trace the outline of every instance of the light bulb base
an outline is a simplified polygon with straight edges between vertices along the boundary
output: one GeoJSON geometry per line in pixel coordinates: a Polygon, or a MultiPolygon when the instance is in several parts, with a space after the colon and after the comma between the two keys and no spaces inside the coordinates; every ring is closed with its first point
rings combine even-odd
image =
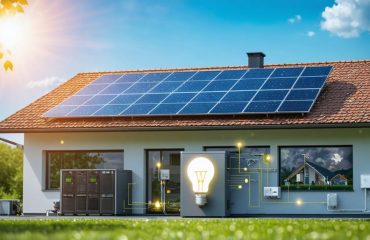
{"type": "Polygon", "coordinates": [[[195,194],[195,203],[200,207],[202,207],[206,205],[207,203],[207,199],[206,194],[195,194]]]}

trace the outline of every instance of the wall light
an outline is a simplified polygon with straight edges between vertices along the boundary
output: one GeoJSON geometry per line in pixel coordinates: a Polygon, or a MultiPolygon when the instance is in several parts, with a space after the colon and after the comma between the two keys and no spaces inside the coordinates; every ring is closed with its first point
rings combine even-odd
{"type": "Polygon", "coordinates": [[[197,157],[192,160],[189,164],[187,168],[187,174],[192,184],[193,191],[195,194],[195,203],[200,207],[201,207],[207,204],[207,200],[206,195],[209,189],[209,185],[212,180],[214,176],[214,167],[212,163],[208,158],[202,157],[197,157]]]}
{"type": "Polygon", "coordinates": [[[161,168],[161,162],[157,162],[156,165],[157,168],[161,168]]]}
{"type": "Polygon", "coordinates": [[[303,204],[303,201],[301,199],[297,199],[296,201],[296,205],[299,206],[303,204]]]}
{"type": "Polygon", "coordinates": [[[60,140],[60,144],[63,145],[65,143],[64,140],[60,140]]]}

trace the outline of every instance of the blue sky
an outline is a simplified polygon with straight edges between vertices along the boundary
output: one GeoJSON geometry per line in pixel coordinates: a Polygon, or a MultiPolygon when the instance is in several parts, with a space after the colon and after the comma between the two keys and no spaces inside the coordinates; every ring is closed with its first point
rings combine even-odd
{"type": "MultiPolygon", "coordinates": [[[[0,119],[3,119],[36,99],[79,72],[134,69],[245,65],[247,61],[245,53],[249,51],[262,51],[267,55],[265,63],[286,63],[370,59],[370,0],[282,0],[278,1],[264,0],[253,1],[243,0],[219,0],[215,1],[205,0],[164,0],[160,1],[138,0],[110,1],[94,0],[64,1],[55,1],[31,0],[23,20],[32,22],[30,33],[34,42],[25,40],[27,51],[15,51],[13,55],[15,66],[14,72],[0,72],[0,119]]],[[[5,135],[22,143],[22,136],[11,136],[5,135]]]]}

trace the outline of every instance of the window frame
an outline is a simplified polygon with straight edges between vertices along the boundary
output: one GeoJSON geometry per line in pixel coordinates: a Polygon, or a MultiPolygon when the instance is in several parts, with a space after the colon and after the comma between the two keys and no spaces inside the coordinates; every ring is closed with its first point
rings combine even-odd
{"type": "MultiPolygon", "coordinates": [[[[329,144],[326,144],[322,145],[279,145],[277,146],[278,160],[277,172],[278,180],[278,186],[281,187],[281,191],[289,191],[287,190],[282,188],[281,179],[280,180],[281,175],[280,171],[281,167],[281,148],[327,148],[334,147],[332,148],[339,147],[337,148],[344,147],[351,147],[352,149],[352,174],[353,176],[354,168],[354,148],[353,144],[335,144],[331,145],[329,144]]],[[[303,190],[305,189],[299,190],[295,190],[291,189],[290,191],[295,192],[336,192],[334,191],[343,192],[352,192],[354,191],[354,187],[353,180],[355,179],[352,179],[352,188],[347,190],[343,189],[343,190],[339,189],[335,189],[317,190],[303,190]]]]}
{"type": "MultiPolygon", "coordinates": [[[[149,191],[148,182],[149,164],[149,152],[152,151],[159,151],[160,153],[160,158],[162,162],[163,151],[179,151],[181,155],[181,152],[185,151],[185,148],[150,148],[148,149],[144,149],[144,153],[145,157],[144,162],[145,160],[145,195],[146,203],[149,203],[149,191]]],[[[146,214],[160,214],[158,213],[154,213],[149,211],[149,205],[147,205],[145,210],[146,214]]],[[[181,157],[180,160],[180,164],[179,168],[181,169],[181,157]]],[[[175,215],[179,215],[180,213],[178,214],[173,214],[175,215]]],[[[180,188],[181,190],[181,185],[180,188]]]]}
{"type": "Polygon", "coordinates": [[[104,150],[98,149],[100,150],[47,150],[43,151],[45,155],[45,168],[44,172],[45,176],[44,187],[44,191],[60,191],[60,187],[58,188],[50,188],[49,183],[50,185],[50,178],[49,180],[50,175],[49,170],[49,154],[52,153],[60,154],[67,153],[92,153],[90,152],[97,153],[109,153],[114,152],[118,153],[118,152],[122,153],[123,165],[124,168],[124,149],[116,149],[104,150]]]}

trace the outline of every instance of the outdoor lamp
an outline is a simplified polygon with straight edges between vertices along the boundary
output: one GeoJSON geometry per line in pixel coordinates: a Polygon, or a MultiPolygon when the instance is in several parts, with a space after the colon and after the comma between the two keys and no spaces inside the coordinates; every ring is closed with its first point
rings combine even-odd
{"type": "Polygon", "coordinates": [[[206,194],[208,193],[209,185],[212,180],[214,176],[214,167],[212,163],[208,158],[202,157],[197,157],[192,160],[188,166],[187,170],[187,174],[192,184],[193,191],[195,194],[195,203],[200,207],[201,207],[207,204],[206,194]]]}

